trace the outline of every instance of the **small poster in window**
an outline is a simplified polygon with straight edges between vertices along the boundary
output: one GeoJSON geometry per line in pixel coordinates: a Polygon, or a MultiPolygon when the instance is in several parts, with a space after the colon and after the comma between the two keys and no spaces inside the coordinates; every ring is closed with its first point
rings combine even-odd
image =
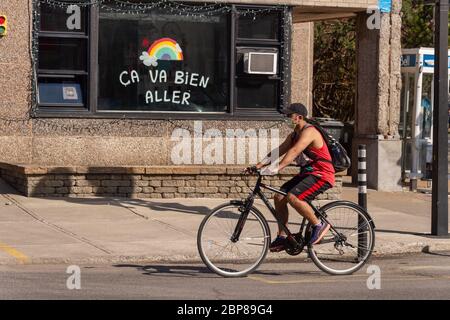
{"type": "Polygon", "coordinates": [[[64,86],[63,89],[63,99],[66,100],[78,100],[78,97],[77,92],[75,87],[71,86],[64,86]]]}

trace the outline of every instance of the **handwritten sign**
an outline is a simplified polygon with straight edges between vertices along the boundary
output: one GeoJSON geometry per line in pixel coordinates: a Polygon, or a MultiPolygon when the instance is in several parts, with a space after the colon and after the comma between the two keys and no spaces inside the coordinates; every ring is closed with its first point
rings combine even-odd
{"type": "Polygon", "coordinates": [[[125,70],[120,73],[119,78],[120,83],[125,87],[147,80],[156,86],[163,84],[173,84],[178,87],[183,86],[186,90],[165,90],[161,91],[153,89],[147,90],[145,94],[145,103],[150,104],[163,102],[189,106],[191,95],[189,88],[196,88],[194,87],[206,88],[209,81],[209,77],[195,73],[179,70],[172,74],[170,79],[166,70],[152,69],[158,66],[158,61],[180,61],[184,59],[181,48],[175,40],[168,38],[161,38],[153,43],[148,50],[143,52],[139,58],[145,66],[149,67],[148,73],[141,75],[135,70],[125,70]]]}

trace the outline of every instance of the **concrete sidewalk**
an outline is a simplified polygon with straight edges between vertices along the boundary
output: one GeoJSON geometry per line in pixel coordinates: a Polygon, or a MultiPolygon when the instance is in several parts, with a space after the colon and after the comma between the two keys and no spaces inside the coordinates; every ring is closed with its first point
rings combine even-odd
{"type": "MultiPolygon", "coordinates": [[[[212,208],[228,200],[222,199],[136,199],[114,198],[28,198],[20,195],[0,178],[0,264],[35,263],[110,263],[143,261],[148,262],[199,262],[200,258],[197,252],[196,241],[197,229],[205,214],[212,208]]],[[[430,230],[430,220],[431,195],[408,193],[388,193],[369,191],[368,200],[370,212],[377,226],[375,256],[420,252],[424,250],[433,251],[450,250],[450,239],[437,239],[426,235],[430,230]]],[[[356,188],[344,187],[344,199],[357,201],[356,188]]],[[[276,229],[275,222],[266,208],[258,202],[258,207],[268,216],[273,236],[276,229]]],[[[269,260],[294,259],[284,253],[267,255],[269,260]]],[[[299,216],[291,210],[292,223],[299,222],[299,216]]]]}

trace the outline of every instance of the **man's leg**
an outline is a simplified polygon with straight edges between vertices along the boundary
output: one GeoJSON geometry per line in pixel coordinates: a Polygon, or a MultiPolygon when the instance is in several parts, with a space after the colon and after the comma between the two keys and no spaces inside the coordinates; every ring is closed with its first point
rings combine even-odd
{"type": "Polygon", "coordinates": [[[304,217],[309,221],[310,221],[313,226],[311,234],[311,238],[309,240],[309,244],[315,245],[315,244],[319,243],[324,236],[328,231],[330,229],[330,225],[327,223],[320,223],[320,220],[315,216],[314,211],[309,205],[308,203],[304,201],[299,199],[295,195],[288,193],[288,200],[291,205],[304,217]]]}
{"type": "Polygon", "coordinates": [[[291,206],[295,208],[298,212],[310,222],[314,225],[320,223],[320,220],[315,216],[314,211],[308,203],[297,198],[297,196],[293,194],[289,193],[288,192],[287,199],[288,201],[291,206]]]}
{"type": "MultiPolygon", "coordinates": [[[[275,207],[277,215],[282,225],[285,225],[287,228],[289,214],[287,205],[288,201],[287,197],[279,194],[275,194],[274,199],[275,207]]],[[[278,226],[278,235],[282,235],[286,236],[285,232],[284,232],[280,226],[279,224],[278,226]]]]}
{"type": "Polygon", "coordinates": [[[287,226],[288,220],[288,209],[287,204],[288,202],[287,197],[279,194],[276,194],[274,198],[276,213],[277,220],[279,221],[278,230],[279,228],[278,234],[274,241],[272,241],[269,248],[271,252],[279,252],[285,250],[286,246],[286,233],[282,230],[281,226],[283,225],[287,226]]]}
{"type": "Polygon", "coordinates": [[[290,204],[304,217],[313,225],[310,239],[309,240],[309,244],[315,245],[321,241],[330,228],[329,224],[325,222],[323,223],[316,217],[313,208],[304,200],[309,199],[314,199],[318,194],[322,193],[331,187],[331,185],[325,181],[317,177],[311,175],[306,177],[294,188],[288,193],[287,197],[290,204]]]}

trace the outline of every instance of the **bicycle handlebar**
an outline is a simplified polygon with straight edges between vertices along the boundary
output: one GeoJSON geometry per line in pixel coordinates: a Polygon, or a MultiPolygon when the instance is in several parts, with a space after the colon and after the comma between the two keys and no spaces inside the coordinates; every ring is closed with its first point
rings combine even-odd
{"type": "MultiPolygon", "coordinates": [[[[256,175],[261,176],[261,169],[257,169],[256,166],[250,166],[252,167],[248,167],[241,173],[244,174],[258,174],[256,175]],[[250,169],[250,171],[246,171],[249,169],[250,169]]],[[[302,168],[304,168],[300,165],[295,165],[292,167],[302,168]]]]}
{"type": "Polygon", "coordinates": [[[259,177],[261,174],[261,169],[257,169],[256,166],[250,166],[252,167],[248,167],[241,173],[244,174],[257,174],[259,177]]]}

